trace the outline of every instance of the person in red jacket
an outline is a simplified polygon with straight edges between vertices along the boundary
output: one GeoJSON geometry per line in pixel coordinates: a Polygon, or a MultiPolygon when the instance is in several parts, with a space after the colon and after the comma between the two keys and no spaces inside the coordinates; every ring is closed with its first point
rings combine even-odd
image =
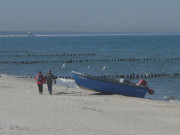
{"type": "Polygon", "coordinates": [[[44,84],[46,80],[45,80],[44,76],[40,70],[38,74],[36,77],[38,87],[40,95],[41,94],[43,94],[43,82],[44,84]]]}

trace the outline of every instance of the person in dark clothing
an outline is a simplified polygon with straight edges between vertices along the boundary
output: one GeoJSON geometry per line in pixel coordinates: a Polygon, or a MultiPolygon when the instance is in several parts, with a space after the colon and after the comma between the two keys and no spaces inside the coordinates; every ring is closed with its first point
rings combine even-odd
{"type": "Polygon", "coordinates": [[[45,83],[45,79],[41,71],[39,71],[38,75],[36,77],[38,87],[40,95],[41,94],[43,94],[43,83],[45,83]]]}
{"type": "Polygon", "coordinates": [[[45,78],[47,82],[47,85],[49,93],[50,94],[52,94],[52,87],[53,79],[55,84],[56,84],[55,76],[51,73],[51,70],[49,70],[47,76],[46,74],[45,78]]]}

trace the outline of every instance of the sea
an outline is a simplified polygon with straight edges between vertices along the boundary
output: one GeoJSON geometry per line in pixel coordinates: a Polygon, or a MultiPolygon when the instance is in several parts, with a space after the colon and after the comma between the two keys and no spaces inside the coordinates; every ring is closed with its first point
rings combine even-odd
{"type": "Polygon", "coordinates": [[[168,34],[146,33],[104,33],[54,33],[35,33],[27,35],[23,33],[0,32],[0,76],[25,77],[33,77],[37,75],[39,71],[42,71],[45,75],[50,69],[53,74],[57,76],[57,85],[64,85],[68,87],[78,87],[72,77],[72,71],[75,71],[88,74],[102,77],[104,76],[108,78],[119,79],[120,75],[124,75],[128,81],[137,82],[142,78],[135,76],[144,74],[144,79],[148,80],[148,86],[155,90],[155,94],[151,95],[147,94],[145,98],[155,100],[161,100],[176,103],[180,103],[180,34],[168,34]],[[127,77],[134,73],[135,77],[127,77]]]}

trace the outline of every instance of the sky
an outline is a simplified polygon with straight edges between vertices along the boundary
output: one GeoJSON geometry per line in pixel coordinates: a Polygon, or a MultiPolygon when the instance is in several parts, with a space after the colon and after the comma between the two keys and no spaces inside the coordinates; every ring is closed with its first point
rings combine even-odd
{"type": "Polygon", "coordinates": [[[0,31],[55,31],[86,32],[180,32],[180,0],[0,0],[0,31]]]}

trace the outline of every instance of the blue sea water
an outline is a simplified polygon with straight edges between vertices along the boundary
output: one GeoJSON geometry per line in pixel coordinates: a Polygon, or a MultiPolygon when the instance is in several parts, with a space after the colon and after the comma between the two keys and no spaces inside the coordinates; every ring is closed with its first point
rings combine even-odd
{"type": "MultiPolygon", "coordinates": [[[[114,76],[122,74],[125,75],[133,73],[137,74],[144,73],[162,74],[167,73],[180,73],[180,59],[167,59],[170,58],[180,58],[180,35],[100,35],[102,36],[94,35],[81,35],[77,36],[45,36],[23,37],[0,37],[0,75],[25,76],[36,76],[40,69],[45,75],[48,70],[52,70],[53,73],[58,76],[71,76],[71,72],[72,70],[98,76],[107,75],[114,76]],[[52,61],[50,62],[36,63],[32,64],[6,63],[1,63],[4,61],[52,61]],[[86,61],[81,62],[65,63],[65,67],[61,68],[64,62],[61,61],[72,60],[76,61],[77,60],[83,60],[92,59],[97,61],[85,62],[86,61]],[[130,59],[133,58],[138,58],[142,61],[115,61],[115,59],[130,59]],[[63,54],[90,54],[87,55],[63,56],[63,54]],[[143,61],[144,58],[156,58],[156,60],[143,61]],[[105,66],[105,70],[101,70],[105,66]],[[106,60],[112,60],[110,61],[104,61],[106,60]],[[87,65],[89,67],[87,70],[87,65]]],[[[146,98],[162,100],[167,100],[178,101],[180,98],[180,76],[170,75],[168,76],[159,77],[153,78],[147,78],[148,80],[149,87],[153,88],[156,91],[154,95],[149,95],[147,94],[146,98]]],[[[134,79],[130,81],[138,82],[140,79],[134,79]]]]}

